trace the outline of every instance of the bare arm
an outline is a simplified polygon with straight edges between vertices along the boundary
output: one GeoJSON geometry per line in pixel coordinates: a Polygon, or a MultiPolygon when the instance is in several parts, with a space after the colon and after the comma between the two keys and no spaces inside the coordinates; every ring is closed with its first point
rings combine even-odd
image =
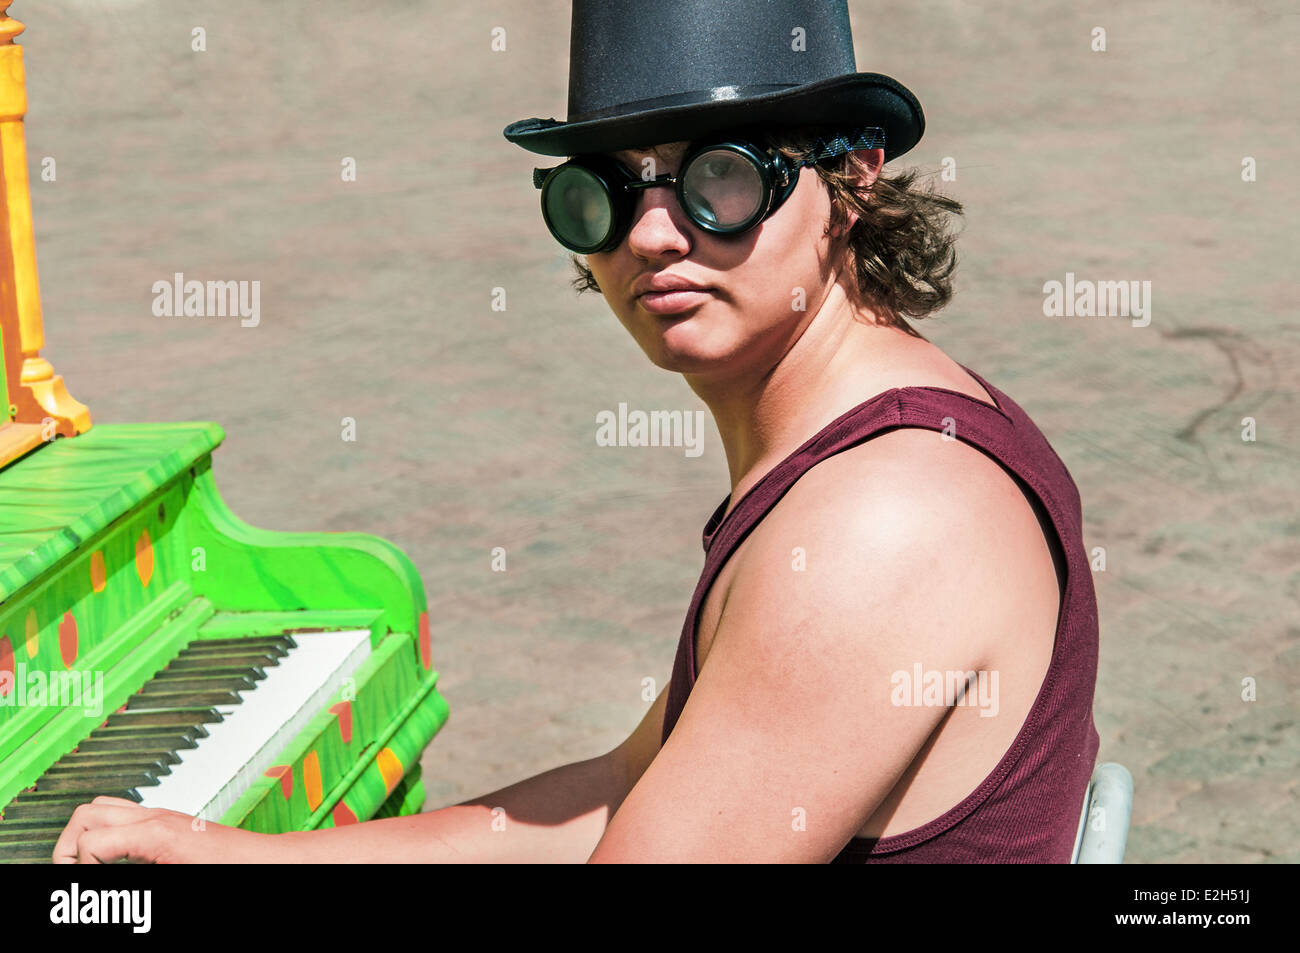
{"type": "Polygon", "coordinates": [[[601,757],[563,765],[481,797],[427,813],[322,830],[274,835],[258,834],[211,823],[196,831],[191,817],[176,812],[147,809],[119,799],[102,798],[78,808],[55,848],[54,862],[108,861],[120,858],[167,862],[306,863],[387,862],[442,863],[467,862],[586,862],[603,835],[609,821],[658,750],[666,693],[665,689],[628,739],[601,757]]]}
{"type": "Polygon", "coordinates": [[[343,828],[281,835],[276,841],[288,842],[284,859],[299,862],[506,862],[585,863],[601,839],[611,818],[658,751],[667,693],[664,689],[629,738],[604,756],[558,767],[486,795],[429,813],[402,818],[391,818],[343,828]]]}
{"type": "Polygon", "coordinates": [[[488,863],[501,862],[584,863],[603,834],[609,819],[626,794],[622,774],[610,753],[590,760],[565,764],[486,795],[431,812],[318,831],[292,833],[275,836],[264,860],[280,862],[321,863],[359,862],[488,863]]]}

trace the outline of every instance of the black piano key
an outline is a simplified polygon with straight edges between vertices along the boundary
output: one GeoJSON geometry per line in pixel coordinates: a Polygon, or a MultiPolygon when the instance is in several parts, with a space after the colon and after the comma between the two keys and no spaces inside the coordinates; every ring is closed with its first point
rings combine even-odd
{"type": "Polygon", "coordinates": [[[251,646],[226,646],[204,647],[200,645],[192,645],[180,651],[177,657],[185,659],[202,658],[217,658],[236,655],[260,654],[278,658],[285,657],[290,649],[279,645],[251,646]]]}
{"type": "Polygon", "coordinates": [[[164,692],[136,693],[127,702],[127,711],[142,710],[166,710],[204,705],[232,706],[240,704],[240,697],[235,691],[223,690],[215,691],[164,692]]]}
{"type": "Polygon", "coordinates": [[[103,725],[93,731],[89,737],[91,739],[108,739],[122,737],[135,737],[139,738],[181,735],[194,739],[207,736],[207,729],[201,724],[190,723],[182,725],[148,725],[139,727],[118,725],[103,725]]]}
{"type": "Polygon", "coordinates": [[[229,639],[201,639],[195,640],[182,647],[181,651],[257,650],[291,650],[297,646],[294,640],[286,636],[273,636],[269,637],[256,637],[229,639]]]}
{"type": "Polygon", "coordinates": [[[165,670],[171,671],[183,669],[203,669],[217,667],[265,667],[276,666],[285,655],[262,651],[232,651],[228,653],[216,654],[179,655],[168,664],[165,670]]]}
{"type": "MultiPolygon", "coordinates": [[[[226,675],[208,676],[200,672],[187,672],[172,679],[151,679],[135,694],[189,694],[197,692],[246,692],[256,684],[248,675],[226,675]]],[[[191,705],[193,710],[199,705],[191,705]]]]}
{"type": "Polygon", "coordinates": [[[132,789],[120,791],[99,791],[92,795],[79,794],[42,797],[31,794],[20,795],[5,808],[5,820],[23,821],[39,819],[56,820],[64,827],[77,807],[92,800],[94,796],[103,795],[118,797],[139,802],[143,797],[132,789]]]}
{"type": "Polygon", "coordinates": [[[30,856],[30,854],[18,852],[37,844],[44,847],[44,859],[49,860],[62,828],[53,832],[48,829],[37,832],[20,833],[16,832],[12,835],[6,835],[0,830],[0,857],[30,856]]]}
{"type": "Polygon", "coordinates": [[[107,719],[106,726],[113,728],[180,727],[188,727],[192,725],[218,723],[223,721],[223,716],[214,708],[196,707],[195,708],[158,711],[123,712],[112,715],[107,719]]]}
{"type": "Polygon", "coordinates": [[[79,796],[71,792],[45,792],[38,789],[36,785],[32,785],[19,793],[11,803],[16,804],[24,801],[41,800],[74,800],[79,796]]]}
{"type": "Polygon", "coordinates": [[[172,734],[168,735],[153,735],[142,737],[125,736],[108,738],[97,738],[92,735],[78,746],[78,753],[101,752],[132,752],[158,754],[196,748],[197,743],[192,736],[184,734],[172,734]]]}
{"type": "Polygon", "coordinates": [[[118,755],[114,754],[68,759],[62,759],[47,770],[43,777],[117,773],[136,770],[152,773],[155,777],[170,774],[171,765],[178,762],[179,758],[173,754],[170,759],[157,755],[118,755]]]}
{"type": "Polygon", "coordinates": [[[197,649],[227,647],[277,647],[285,649],[291,649],[296,647],[296,642],[290,635],[282,635],[208,639],[200,639],[188,644],[186,649],[197,649]]]}
{"type": "Polygon", "coordinates": [[[73,807],[88,800],[81,795],[68,792],[53,792],[47,793],[39,791],[34,788],[29,788],[20,793],[6,808],[6,818],[10,818],[9,809],[29,804],[45,804],[57,802],[67,802],[73,807]]]}
{"type": "Polygon", "coordinates": [[[43,818],[57,821],[61,828],[66,826],[76,807],[83,803],[87,803],[93,798],[84,796],[70,802],[39,802],[19,804],[14,801],[6,810],[6,816],[12,816],[18,819],[43,818]]]}
{"type": "Polygon", "coordinates": [[[165,693],[218,690],[243,691],[252,689],[257,681],[246,673],[230,675],[208,675],[196,673],[181,673],[167,677],[157,676],[144,686],[142,694],[147,695],[165,693]]]}
{"type": "MultiPolygon", "coordinates": [[[[118,787],[88,796],[81,792],[54,791],[48,792],[39,791],[33,787],[23,791],[10,803],[9,807],[17,807],[25,805],[48,804],[62,803],[70,810],[83,803],[87,803],[100,793],[110,796],[126,798],[137,802],[143,799],[132,787],[118,787]]],[[[9,809],[6,808],[6,818],[9,818],[9,809]]]]}
{"type": "Polygon", "coordinates": [[[55,820],[11,820],[6,816],[0,823],[0,833],[8,832],[13,833],[38,833],[42,831],[52,831],[57,836],[64,826],[55,820]]]}
{"type": "Polygon", "coordinates": [[[11,851],[19,845],[42,844],[48,845],[47,858],[52,854],[53,847],[65,826],[67,821],[51,820],[0,823],[0,857],[11,856],[11,851]]]}
{"type": "Polygon", "coordinates": [[[34,831],[18,831],[7,833],[0,829],[0,856],[9,855],[12,850],[25,845],[38,844],[48,844],[50,853],[63,828],[59,828],[45,828],[34,831]]]}
{"type": "Polygon", "coordinates": [[[169,672],[190,671],[205,671],[216,668],[227,667],[240,670],[261,669],[277,666],[281,656],[264,653],[241,653],[232,655],[212,656],[178,657],[171,662],[165,670],[169,672]]]}
{"type": "Polygon", "coordinates": [[[57,838],[51,840],[4,844],[0,856],[0,862],[29,861],[27,862],[42,860],[51,862],[54,847],[57,842],[57,838]]]}
{"type": "Polygon", "coordinates": [[[188,667],[180,669],[169,668],[159,672],[152,678],[151,683],[156,684],[178,680],[202,678],[243,677],[257,682],[265,678],[265,673],[261,667],[254,665],[222,665],[207,667],[188,667]]]}
{"type": "Polygon", "coordinates": [[[158,785],[157,776],[151,776],[147,771],[130,771],[126,772],[86,773],[82,774],[51,776],[47,774],[40,779],[36,787],[36,793],[43,794],[65,793],[72,794],[87,794],[93,797],[106,789],[134,789],[158,785]]]}

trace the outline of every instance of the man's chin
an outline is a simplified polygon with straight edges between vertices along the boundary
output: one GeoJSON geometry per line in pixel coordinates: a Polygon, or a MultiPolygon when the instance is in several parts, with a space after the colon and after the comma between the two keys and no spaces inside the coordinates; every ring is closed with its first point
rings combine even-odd
{"type": "Polygon", "coordinates": [[[719,370],[727,366],[728,357],[692,349],[665,346],[661,340],[656,346],[645,350],[646,355],[654,365],[664,370],[685,374],[700,374],[719,370]]]}
{"type": "Polygon", "coordinates": [[[678,373],[706,373],[723,369],[734,356],[733,349],[719,350],[717,346],[720,327],[716,321],[705,322],[698,320],[700,308],[680,315],[645,315],[652,323],[648,328],[644,325],[638,328],[637,339],[648,359],[659,368],[678,373]]]}

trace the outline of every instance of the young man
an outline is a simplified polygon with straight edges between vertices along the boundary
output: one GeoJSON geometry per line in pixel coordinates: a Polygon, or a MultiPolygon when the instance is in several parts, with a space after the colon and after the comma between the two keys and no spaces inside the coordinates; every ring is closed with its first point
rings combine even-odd
{"type": "Polygon", "coordinates": [[[1098,741],[1091,714],[1097,647],[1096,606],[1081,537],[1079,498],[1064,466],[1020,407],[913,331],[905,317],[921,317],[947,301],[954,256],[943,218],[959,206],[882,175],[882,165],[914,145],[924,128],[919,103],[893,79],[855,71],[846,4],[715,0],[678,6],[575,0],[569,121],[529,120],[508,127],[507,138],[544,155],[577,157],[537,176],[547,227],[569,249],[587,254],[581,285],[597,288],[652,364],[681,374],[712,411],[725,447],[732,491],[705,526],[706,563],[682,632],[671,681],[628,740],[602,757],[564,766],[439,812],[286,836],[252,834],[103,798],[78,810],[56,848],[55,860],[502,861],[1064,862],[1069,859],[1098,741]]]}

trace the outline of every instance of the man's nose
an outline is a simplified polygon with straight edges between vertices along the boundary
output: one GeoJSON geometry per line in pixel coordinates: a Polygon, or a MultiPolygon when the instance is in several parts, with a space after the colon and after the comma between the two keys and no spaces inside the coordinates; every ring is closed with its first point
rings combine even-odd
{"type": "Polygon", "coordinates": [[[633,212],[632,224],[628,234],[629,249],[639,257],[648,258],[660,256],[670,252],[685,254],[689,252],[691,245],[688,219],[681,207],[674,188],[668,183],[638,190],[638,199],[633,212]]]}

